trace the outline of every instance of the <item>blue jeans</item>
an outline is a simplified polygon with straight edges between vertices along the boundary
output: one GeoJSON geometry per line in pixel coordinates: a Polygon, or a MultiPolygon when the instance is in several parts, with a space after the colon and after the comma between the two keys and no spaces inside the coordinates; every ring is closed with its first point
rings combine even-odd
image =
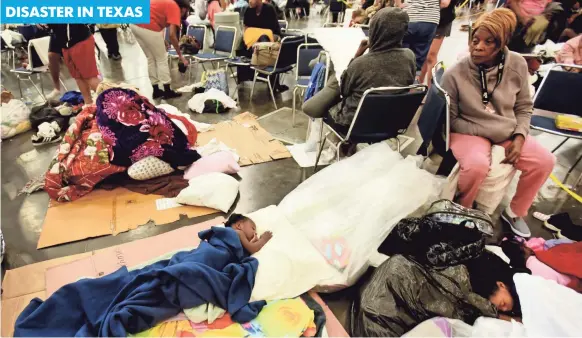
{"type": "Polygon", "coordinates": [[[437,24],[425,22],[410,22],[406,33],[403,40],[403,47],[411,49],[414,53],[416,58],[416,67],[417,71],[420,71],[425,61],[437,28],[437,24]]]}

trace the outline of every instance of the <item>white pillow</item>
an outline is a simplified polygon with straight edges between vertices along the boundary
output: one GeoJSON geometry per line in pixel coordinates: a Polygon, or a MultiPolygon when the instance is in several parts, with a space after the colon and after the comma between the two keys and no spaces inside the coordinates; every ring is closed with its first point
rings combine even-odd
{"type": "Polygon", "coordinates": [[[252,256],[259,260],[259,265],[255,280],[255,284],[251,296],[251,301],[284,299],[296,297],[315,287],[322,280],[328,280],[339,274],[337,270],[330,266],[323,257],[315,248],[307,238],[291,225],[276,206],[270,206],[246,215],[257,224],[257,231],[259,235],[266,231],[271,231],[273,235],[272,239],[260,250],[252,256]]]}
{"type": "Polygon", "coordinates": [[[166,175],[172,173],[174,170],[169,164],[162,160],[156,157],[152,156],[148,156],[134,163],[128,168],[127,172],[129,177],[135,180],[147,180],[158,177],[166,175]]]}
{"type": "Polygon", "coordinates": [[[226,174],[214,172],[202,175],[189,180],[189,186],[181,191],[176,198],[176,202],[183,204],[207,207],[220,210],[226,213],[229,210],[236,198],[239,190],[239,182],[234,178],[226,174]]]}

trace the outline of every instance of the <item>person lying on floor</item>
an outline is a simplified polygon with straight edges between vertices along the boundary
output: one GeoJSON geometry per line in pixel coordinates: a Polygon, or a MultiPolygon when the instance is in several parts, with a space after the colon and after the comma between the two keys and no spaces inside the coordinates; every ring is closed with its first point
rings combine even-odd
{"type": "Polygon", "coordinates": [[[579,278],[558,272],[538,259],[534,251],[523,243],[511,238],[510,240],[504,240],[501,245],[504,254],[510,258],[510,265],[515,268],[525,269],[529,269],[534,276],[539,276],[570,288],[578,292],[582,292],[582,282],[579,278]]]}
{"type": "Polygon", "coordinates": [[[411,50],[402,48],[402,41],[409,22],[408,15],[399,8],[383,8],[376,13],[371,20],[369,34],[369,40],[363,40],[353,59],[341,77],[341,85],[337,80],[335,76],[331,76],[327,85],[310,99],[304,102],[302,108],[304,113],[314,118],[319,118],[330,115],[334,122],[347,128],[351,124],[360,101],[365,91],[371,88],[390,86],[403,87],[412,85],[415,78],[415,57],[411,50]],[[364,56],[364,52],[369,49],[368,53],[364,56]]]}
{"type": "Polygon", "coordinates": [[[233,228],[237,233],[245,250],[249,252],[251,255],[259,251],[272,237],[272,233],[269,231],[264,232],[260,237],[257,234],[256,229],[256,225],[253,220],[240,214],[233,213],[225,223],[225,227],[233,228]]]}
{"type": "Polygon", "coordinates": [[[445,71],[442,80],[442,86],[450,97],[451,134],[450,139],[450,147],[461,168],[458,189],[460,193],[459,203],[471,209],[481,185],[489,173],[492,144],[496,144],[505,147],[506,157],[502,163],[510,164],[522,172],[515,194],[510,205],[502,212],[502,219],[509,224],[514,233],[523,237],[532,236],[529,228],[523,218],[528,212],[537,193],[551,173],[556,160],[554,156],[532,137],[528,136],[533,105],[529,87],[529,76],[527,63],[523,57],[507,49],[506,45],[516,26],[516,15],[508,9],[500,8],[484,14],[475,22],[469,46],[470,54],[445,71]]]}

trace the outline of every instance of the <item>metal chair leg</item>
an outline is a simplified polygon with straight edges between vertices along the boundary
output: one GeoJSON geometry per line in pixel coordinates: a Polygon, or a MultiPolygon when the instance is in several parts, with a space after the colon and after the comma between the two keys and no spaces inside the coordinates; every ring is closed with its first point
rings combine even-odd
{"type": "MultiPolygon", "coordinates": [[[[563,181],[565,183],[566,183],[569,176],[574,169],[582,159],[582,154],[571,167],[567,173],[563,181]]],[[[576,183],[578,183],[577,181],[576,183]]]]}
{"type": "Polygon", "coordinates": [[[68,89],[65,84],[63,80],[59,77],[59,80],[65,91],[68,91],[68,89]]]}
{"type": "Polygon", "coordinates": [[[277,109],[278,109],[274,95],[273,88],[271,84],[270,77],[269,75],[267,78],[267,81],[270,93],[276,110],[277,109]]]}
{"type": "Polygon", "coordinates": [[[295,121],[296,105],[296,94],[298,87],[295,87],[293,90],[292,110],[292,127],[296,126],[295,125],[295,121]]]}
{"type": "Polygon", "coordinates": [[[315,174],[317,171],[318,162],[319,162],[323,149],[327,140],[327,136],[329,135],[329,131],[325,136],[322,141],[316,158],[316,162],[315,162],[313,174],[315,174]]]}
{"type": "Polygon", "coordinates": [[[559,149],[563,144],[569,140],[569,137],[566,137],[562,142],[551,151],[553,153],[559,149]]]}
{"type": "Polygon", "coordinates": [[[258,74],[257,70],[256,72],[255,70],[253,81],[250,97],[252,100],[254,93],[254,91],[255,87],[258,74]]]}

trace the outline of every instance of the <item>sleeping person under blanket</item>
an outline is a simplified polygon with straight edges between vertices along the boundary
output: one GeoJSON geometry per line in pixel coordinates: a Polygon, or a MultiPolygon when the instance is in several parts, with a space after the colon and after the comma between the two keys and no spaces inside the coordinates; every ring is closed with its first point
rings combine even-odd
{"type": "Polygon", "coordinates": [[[225,223],[225,227],[229,227],[235,230],[239,236],[242,245],[251,255],[259,251],[272,237],[272,233],[269,231],[264,232],[260,237],[257,234],[256,229],[256,225],[253,220],[240,214],[233,213],[225,223]]]}

